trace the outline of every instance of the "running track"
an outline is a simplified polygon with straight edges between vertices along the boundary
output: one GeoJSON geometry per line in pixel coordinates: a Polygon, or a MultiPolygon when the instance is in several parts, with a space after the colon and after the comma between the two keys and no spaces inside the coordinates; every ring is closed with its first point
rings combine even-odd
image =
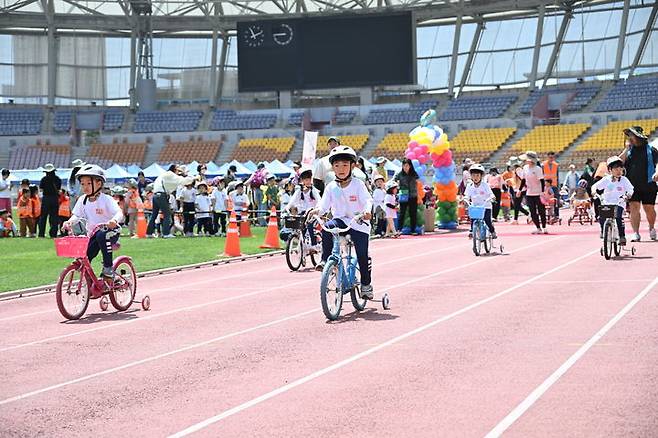
{"type": "Polygon", "coordinates": [[[384,312],[377,302],[361,314],[354,313],[348,298],[344,303],[342,319],[335,323],[327,323],[319,306],[319,272],[289,273],[282,256],[141,279],[137,294],[151,294],[152,311],[100,312],[97,301],[91,302],[86,317],[78,322],[62,322],[52,294],[0,302],[0,434],[4,436],[206,436],[210,437],[369,436],[552,436],[655,436],[658,430],[658,284],[658,243],[639,242],[637,257],[606,261],[598,254],[599,242],[595,226],[553,227],[549,236],[530,236],[530,227],[499,225],[499,234],[508,254],[476,258],[463,234],[374,241],[371,246],[375,292],[389,291],[393,309],[384,312]]]}

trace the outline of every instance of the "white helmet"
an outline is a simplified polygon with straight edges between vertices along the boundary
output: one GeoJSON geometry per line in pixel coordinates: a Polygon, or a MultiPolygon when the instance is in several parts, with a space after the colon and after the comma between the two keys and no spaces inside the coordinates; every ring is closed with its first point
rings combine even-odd
{"type": "Polygon", "coordinates": [[[87,164],[80,169],[76,175],[78,182],[82,176],[86,176],[98,178],[102,180],[105,184],[106,180],[105,172],[100,166],[92,164],[87,164]]]}
{"type": "Polygon", "coordinates": [[[606,162],[608,168],[610,168],[613,164],[618,163],[618,164],[623,166],[623,162],[620,157],[616,156],[611,156],[613,157],[609,157],[606,162]]]}
{"type": "Polygon", "coordinates": [[[394,180],[390,180],[385,184],[385,188],[387,191],[391,189],[391,188],[395,188],[399,187],[398,182],[394,180]]]}
{"type": "Polygon", "coordinates": [[[469,171],[469,172],[473,173],[474,172],[479,172],[483,174],[485,173],[485,171],[484,167],[480,164],[474,164],[470,166],[469,171]]]}
{"type": "Polygon", "coordinates": [[[376,182],[378,180],[385,180],[384,176],[376,172],[375,172],[373,176],[373,182],[376,182]]]}
{"type": "Polygon", "coordinates": [[[347,146],[338,146],[331,151],[329,155],[329,162],[332,164],[337,160],[341,159],[350,161],[356,163],[357,161],[357,155],[351,147],[347,146]]]}
{"type": "Polygon", "coordinates": [[[307,176],[311,177],[313,172],[313,170],[311,166],[304,164],[300,169],[299,173],[299,177],[302,178],[304,177],[304,174],[308,173],[309,175],[307,176]]]}

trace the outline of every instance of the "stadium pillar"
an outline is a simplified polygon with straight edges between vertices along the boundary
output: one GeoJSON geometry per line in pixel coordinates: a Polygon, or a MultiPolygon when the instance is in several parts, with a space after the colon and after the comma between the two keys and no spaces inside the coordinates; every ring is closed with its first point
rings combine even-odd
{"type": "Polygon", "coordinates": [[[214,108],[217,106],[217,61],[218,39],[219,30],[218,29],[218,18],[220,11],[218,5],[214,3],[213,8],[214,12],[212,36],[211,43],[212,43],[210,79],[210,94],[209,98],[210,106],[214,108]]]}
{"type": "Polygon", "coordinates": [[[225,73],[226,64],[228,53],[229,38],[228,33],[222,31],[222,48],[220,56],[220,61],[218,69],[219,70],[217,83],[215,95],[215,105],[219,106],[223,92],[223,88],[225,73]]]}
{"type": "Polygon", "coordinates": [[[54,20],[54,0],[47,0],[46,9],[46,15],[48,26],[47,36],[48,46],[47,58],[48,62],[47,82],[48,98],[47,106],[53,108],[55,104],[57,65],[57,42],[55,36],[56,30],[54,20]]]}
{"type": "Polygon", "coordinates": [[[614,73],[614,79],[617,80],[619,79],[624,48],[627,29],[627,24],[629,12],[630,4],[630,0],[624,0],[624,7],[622,15],[616,58],[614,73]]]}
{"type": "Polygon", "coordinates": [[[538,68],[538,64],[543,34],[543,29],[545,13],[545,6],[543,3],[539,8],[537,27],[533,55],[532,68],[529,79],[529,89],[532,90],[536,88],[537,72],[538,68]]]}
{"type": "Polygon", "coordinates": [[[558,54],[560,51],[568,25],[572,17],[573,13],[571,9],[566,9],[561,24],[555,43],[553,50],[549,59],[548,65],[543,78],[542,87],[546,86],[548,80],[553,72],[558,54]]]}
{"type": "Polygon", "coordinates": [[[136,62],[137,38],[136,30],[134,26],[136,25],[134,21],[130,23],[132,23],[133,27],[131,34],[130,57],[130,89],[129,89],[130,107],[131,111],[136,109],[136,92],[135,88],[136,80],[136,71],[137,67],[136,62]]]}
{"type": "Polygon", "coordinates": [[[448,95],[452,97],[454,94],[454,89],[459,46],[462,21],[462,14],[460,13],[456,19],[454,39],[453,42],[453,47],[450,70],[449,74],[448,87],[448,95]]]}
{"type": "Polygon", "coordinates": [[[629,73],[629,77],[634,75],[634,71],[639,64],[647,44],[648,38],[651,33],[658,14],[658,3],[655,3],[653,7],[646,25],[640,42],[633,61],[630,67],[629,73]]]}
{"type": "Polygon", "coordinates": [[[360,105],[372,105],[373,103],[373,89],[370,87],[363,87],[361,88],[360,89],[360,105]]]}
{"type": "Polygon", "coordinates": [[[479,20],[472,40],[468,56],[461,79],[459,88],[459,92],[461,95],[462,90],[465,86],[469,76],[473,60],[475,56],[475,53],[479,44],[481,33],[484,27],[484,24],[482,20],[479,20]]]}
{"type": "Polygon", "coordinates": [[[279,103],[278,101],[279,108],[291,108],[292,106],[292,92],[288,90],[282,90],[278,92],[278,97],[279,103]]]}

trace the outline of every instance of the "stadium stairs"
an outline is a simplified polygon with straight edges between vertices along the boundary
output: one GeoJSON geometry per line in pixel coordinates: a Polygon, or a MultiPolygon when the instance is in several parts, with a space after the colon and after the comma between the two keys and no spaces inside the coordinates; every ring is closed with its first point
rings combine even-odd
{"type": "Polygon", "coordinates": [[[581,113],[593,113],[600,103],[600,102],[604,100],[608,93],[614,86],[614,81],[605,81],[601,83],[601,87],[599,91],[589,103],[589,104],[584,107],[577,112],[581,113]]]}
{"type": "MultiPolygon", "coordinates": [[[[501,169],[505,169],[506,163],[510,156],[515,156],[519,154],[513,149],[513,145],[530,131],[530,129],[524,128],[518,128],[514,134],[495,152],[489,157],[489,162],[496,166],[502,173],[501,169]]],[[[455,163],[459,167],[462,163],[455,163]]]]}

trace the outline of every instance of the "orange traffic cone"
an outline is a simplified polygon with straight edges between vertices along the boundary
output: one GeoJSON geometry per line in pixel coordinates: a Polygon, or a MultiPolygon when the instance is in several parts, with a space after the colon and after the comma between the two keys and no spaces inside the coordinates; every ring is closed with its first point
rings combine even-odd
{"type": "Polygon", "coordinates": [[[227,232],[226,242],[225,243],[224,256],[234,257],[241,256],[240,244],[239,240],[237,223],[235,211],[231,211],[229,226],[227,232]]]}
{"type": "Polygon", "coordinates": [[[259,247],[261,248],[280,249],[279,234],[278,226],[277,221],[277,215],[275,207],[272,207],[269,220],[264,244],[259,247]]]}
{"type": "Polygon", "coordinates": [[[250,220],[248,214],[244,214],[241,221],[239,225],[239,237],[243,238],[244,237],[254,237],[251,231],[250,226],[250,220]]]}
{"type": "Polygon", "coordinates": [[[147,224],[144,213],[142,209],[138,209],[137,216],[137,237],[140,238],[145,238],[146,236],[147,228],[147,224]]]}

